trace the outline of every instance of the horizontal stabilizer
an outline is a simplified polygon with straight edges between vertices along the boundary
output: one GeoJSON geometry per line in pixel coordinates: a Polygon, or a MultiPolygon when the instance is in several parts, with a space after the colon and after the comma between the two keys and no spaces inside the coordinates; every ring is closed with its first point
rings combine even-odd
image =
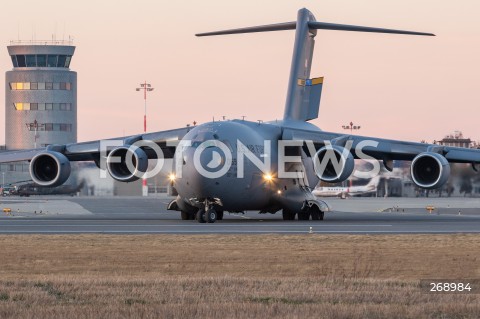
{"type": "Polygon", "coordinates": [[[296,30],[295,40],[284,114],[284,120],[306,121],[318,118],[320,100],[323,84],[323,78],[309,79],[316,35],[318,30],[331,30],[396,34],[430,36],[436,36],[431,33],[399,30],[330,23],[316,21],[314,15],[308,10],[304,8],[297,12],[297,21],[226,30],[195,34],[200,37],[207,36],[236,34],[290,30],[296,30]]]}
{"type": "Polygon", "coordinates": [[[335,30],[342,31],[370,32],[375,33],[384,33],[397,34],[416,35],[431,36],[435,36],[435,34],[429,33],[409,31],[390,29],[378,28],[349,25],[329,23],[322,22],[310,21],[308,24],[309,29],[335,30]]]}
{"type": "Polygon", "coordinates": [[[296,30],[296,22],[290,22],[274,24],[258,26],[227,30],[195,34],[199,37],[206,36],[223,35],[234,34],[249,33],[264,32],[275,31],[292,30],[296,30]]]}
{"type": "MultiPolygon", "coordinates": [[[[410,31],[391,29],[369,27],[350,25],[330,23],[323,22],[309,21],[307,26],[311,30],[319,30],[317,29],[326,30],[349,31],[361,32],[380,33],[414,35],[431,36],[435,36],[435,34],[430,33],[410,31]]],[[[202,33],[196,34],[198,37],[219,35],[240,34],[245,33],[268,32],[272,31],[295,30],[297,24],[295,20],[291,22],[265,25],[250,27],[202,33]]]]}

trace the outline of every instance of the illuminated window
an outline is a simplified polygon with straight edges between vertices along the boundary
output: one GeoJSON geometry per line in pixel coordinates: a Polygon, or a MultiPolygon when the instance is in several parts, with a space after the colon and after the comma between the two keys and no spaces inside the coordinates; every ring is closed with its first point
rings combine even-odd
{"type": "Polygon", "coordinates": [[[14,103],[14,106],[16,110],[22,111],[24,110],[39,111],[51,110],[56,111],[71,111],[72,109],[72,104],[70,103],[33,103],[17,102],[19,103],[14,103]]]}
{"type": "Polygon", "coordinates": [[[12,83],[9,83],[11,91],[12,90],[71,90],[71,83],[59,82],[11,82],[12,83]]]}

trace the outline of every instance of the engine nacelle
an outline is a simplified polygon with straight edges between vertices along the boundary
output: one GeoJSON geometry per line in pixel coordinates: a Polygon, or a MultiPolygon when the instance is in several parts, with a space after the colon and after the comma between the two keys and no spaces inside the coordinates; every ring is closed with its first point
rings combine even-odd
{"type": "Polygon", "coordinates": [[[30,162],[29,170],[32,180],[36,185],[53,187],[61,185],[69,178],[71,170],[70,162],[64,154],[53,151],[47,151],[35,155],[30,162]]]}
{"type": "Polygon", "coordinates": [[[315,153],[314,162],[314,168],[317,175],[323,182],[334,183],[345,181],[353,172],[355,164],[352,154],[343,147],[335,145],[328,147],[323,147],[315,153]],[[326,164],[322,164],[326,161],[326,164]]]}
{"type": "Polygon", "coordinates": [[[113,149],[109,154],[106,161],[106,166],[109,173],[115,180],[123,182],[131,182],[138,179],[147,171],[148,165],[148,158],[145,152],[141,148],[132,145],[128,146],[123,146],[113,149]]]}
{"type": "Polygon", "coordinates": [[[450,174],[450,166],[447,159],[443,156],[437,153],[429,152],[425,152],[416,156],[413,160],[411,166],[411,176],[414,183],[421,188],[430,189],[441,188],[447,181],[450,174]]]}

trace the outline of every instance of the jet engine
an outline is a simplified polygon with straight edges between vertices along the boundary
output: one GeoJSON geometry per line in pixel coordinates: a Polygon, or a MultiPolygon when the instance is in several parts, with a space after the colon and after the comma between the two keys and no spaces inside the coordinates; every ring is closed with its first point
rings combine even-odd
{"type": "Polygon", "coordinates": [[[131,182],[140,178],[146,171],[148,167],[148,158],[145,152],[141,148],[134,146],[127,146],[118,147],[112,150],[107,157],[106,166],[109,173],[115,180],[123,182],[131,182]]]}
{"type": "Polygon", "coordinates": [[[323,147],[315,153],[314,162],[314,168],[317,175],[323,182],[334,183],[345,181],[352,173],[354,168],[354,159],[351,153],[341,146],[334,145],[330,147],[323,147]],[[326,164],[322,164],[326,161],[326,164]]]}
{"type": "Polygon", "coordinates": [[[61,185],[69,178],[71,170],[70,162],[64,154],[53,151],[47,151],[35,155],[30,162],[29,170],[32,179],[36,185],[53,187],[61,185]]]}
{"type": "Polygon", "coordinates": [[[411,174],[413,182],[419,187],[427,189],[433,189],[442,187],[448,180],[450,173],[450,166],[448,160],[443,156],[437,153],[429,152],[424,152],[416,156],[413,160],[411,166],[411,174]]]}

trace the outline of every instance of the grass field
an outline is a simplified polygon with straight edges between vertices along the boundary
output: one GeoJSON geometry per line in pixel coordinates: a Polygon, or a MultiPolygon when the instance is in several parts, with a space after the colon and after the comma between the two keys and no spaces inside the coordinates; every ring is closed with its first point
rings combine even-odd
{"type": "Polygon", "coordinates": [[[419,280],[424,278],[465,279],[480,278],[480,235],[400,235],[396,236],[314,235],[307,234],[295,236],[267,235],[250,236],[242,235],[207,235],[203,236],[159,235],[117,236],[104,235],[52,236],[20,235],[0,236],[0,318],[254,318],[480,318],[480,294],[429,294],[419,288],[419,280]]]}

